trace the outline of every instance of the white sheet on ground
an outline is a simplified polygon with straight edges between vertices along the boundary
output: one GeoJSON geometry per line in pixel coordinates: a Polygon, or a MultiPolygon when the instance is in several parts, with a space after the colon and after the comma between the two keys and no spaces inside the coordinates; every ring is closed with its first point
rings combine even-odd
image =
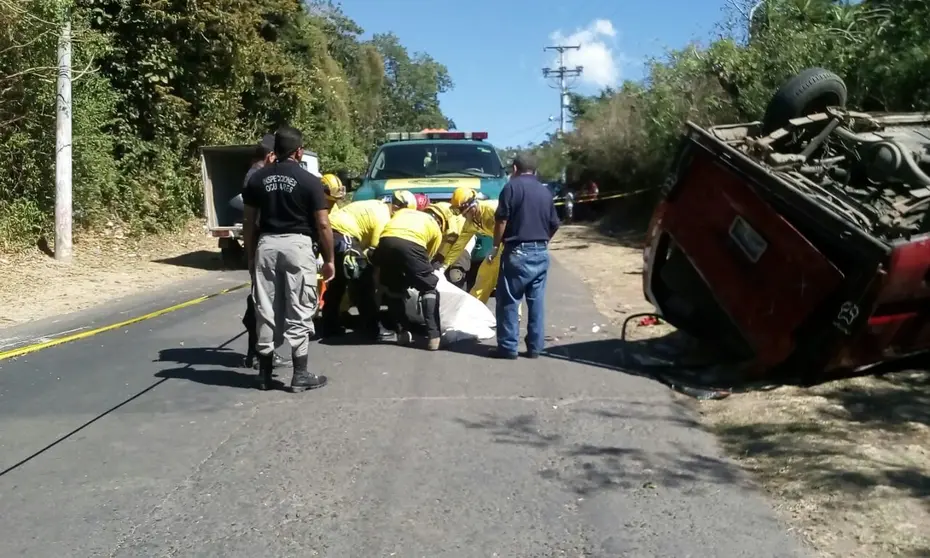
{"type": "MultiPolygon", "coordinates": [[[[494,315],[486,305],[463,290],[450,283],[442,273],[435,271],[439,280],[437,287],[440,303],[440,324],[443,331],[443,343],[452,343],[465,340],[480,340],[489,339],[495,337],[496,319],[494,315]]],[[[408,316],[412,321],[422,324],[423,320],[418,303],[419,292],[410,288],[408,292],[407,306],[408,316]]]]}

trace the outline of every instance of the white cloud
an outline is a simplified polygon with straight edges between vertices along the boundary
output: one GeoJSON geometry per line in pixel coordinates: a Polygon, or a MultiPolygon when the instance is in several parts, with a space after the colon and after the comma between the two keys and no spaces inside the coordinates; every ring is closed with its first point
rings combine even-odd
{"type": "MultiPolygon", "coordinates": [[[[578,66],[583,66],[583,72],[580,81],[600,87],[616,85],[620,77],[620,70],[619,61],[623,59],[622,54],[614,51],[614,40],[617,33],[611,21],[604,19],[599,19],[592,22],[587,26],[567,35],[562,30],[551,33],[550,38],[555,45],[579,45],[580,49],[565,51],[564,62],[566,67],[571,68],[578,66]]],[[[554,68],[559,66],[557,55],[549,65],[554,68]]]]}

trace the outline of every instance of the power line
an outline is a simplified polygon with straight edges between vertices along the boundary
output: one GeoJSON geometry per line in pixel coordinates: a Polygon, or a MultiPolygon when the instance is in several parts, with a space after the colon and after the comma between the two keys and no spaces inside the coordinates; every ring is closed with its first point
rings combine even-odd
{"type": "MultiPolygon", "coordinates": [[[[577,66],[572,69],[567,68],[564,63],[564,55],[567,50],[580,50],[580,45],[556,45],[544,47],[544,51],[548,51],[553,50],[559,52],[559,67],[554,69],[549,67],[542,68],[544,78],[556,79],[558,84],[560,109],[559,116],[559,128],[558,135],[559,139],[564,138],[566,97],[569,87],[566,82],[566,78],[575,77],[580,77],[583,72],[583,66],[577,66]]],[[[566,170],[563,166],[562,173],[562,181],[566,181],[566,170]]]]}
{"type": "Polygon", "coordinates": [[[559,67],[554,69],[549,67],[542,68],[544,77],[557,80],[558,87],[560,95],[559,99],[560,103],[559,130],[560,136],[564,134],[565,118],[565,99],[569,86],[567,85],[566,78],[582,76],[583,70],[583,66],[577,66],[571,70],[564,65],[564,55],[567,50],[579,50],[581,45],[557,45],[545,47],[544,51],[553,50],[559,52],[559,67]]]}
{"type": "Polygon", "coordinates": [[[495,140],[500,145],[507,145],[512,139],[527,133],[534,133],[543,128],[553,124],[554,118],[550,116],[546,121],[512,132],[505,136],[506,140],[495,140]]]}

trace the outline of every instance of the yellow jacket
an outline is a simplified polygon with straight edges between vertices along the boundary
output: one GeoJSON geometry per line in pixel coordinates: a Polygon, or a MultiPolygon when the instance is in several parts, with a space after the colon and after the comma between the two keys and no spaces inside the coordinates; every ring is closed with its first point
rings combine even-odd
{"type": "MultiPolygon", "coordinates": [[[[454,215],[445,234],[445,238],[438,251],[438,255],[444,257],[454,245],[457,238],[460,235],[465,224],[465,218],[460,215],[454,215]],[[455,240],[450,241],[449,237],[454,235],[455,240]]],[[[451,214],[451,204],[448,202],[436,202],[430,205],[443,206],[449,210],[451,214]]]]}
{"type": "Polygon", "coordinates": [[[398,238],[410,241],[426,249],[430,260],[434,257],[443,241],[443,232],[433,216],[428,213],[411,209],[402,209],[397,211],[382,231],[381,238],[398,238]]]}
{"type": "Polygon", "coordinates": [[[470,240],[477,234],[488,236],[493,236],[496,222],[495,215],[498,205],[497,200],[483,200],[478,202],[478,209],[474,220],[470,219],[466,220],[457,240],[448,251],[445,255],[444,264],[447,267],[455,263],[465,249],[470,240]]]}
{"type": "Polygon", "coordinates": [[[364,200],[350,203],[331,213],[330,220],[333,230],[344,235],[354,238],[361,243],[361,250],[377,246],[383,230],[391,218],[391,210],[387,203],[381,200],[364,200]]]}

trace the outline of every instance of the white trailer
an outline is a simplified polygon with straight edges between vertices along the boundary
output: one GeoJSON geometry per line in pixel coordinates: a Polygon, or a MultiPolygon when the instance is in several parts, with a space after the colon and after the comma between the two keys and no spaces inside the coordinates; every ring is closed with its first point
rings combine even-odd
{"type": "MultiPolygon", "coordinates": [[[[218,240],[224,265],[229,268],[241,268],[245,266],[244,250],[241,242],[243,213],[241,203],[241,194],[244,177],[253,163],[256,149],[256,145],[231,145],[201,147],[201,164],[204,202],[204,213],[209,234],[218,240]]],[[[305,151],[302,164],[311,173],[320,177],[319,162],[316,153],[305,151]]]]}

